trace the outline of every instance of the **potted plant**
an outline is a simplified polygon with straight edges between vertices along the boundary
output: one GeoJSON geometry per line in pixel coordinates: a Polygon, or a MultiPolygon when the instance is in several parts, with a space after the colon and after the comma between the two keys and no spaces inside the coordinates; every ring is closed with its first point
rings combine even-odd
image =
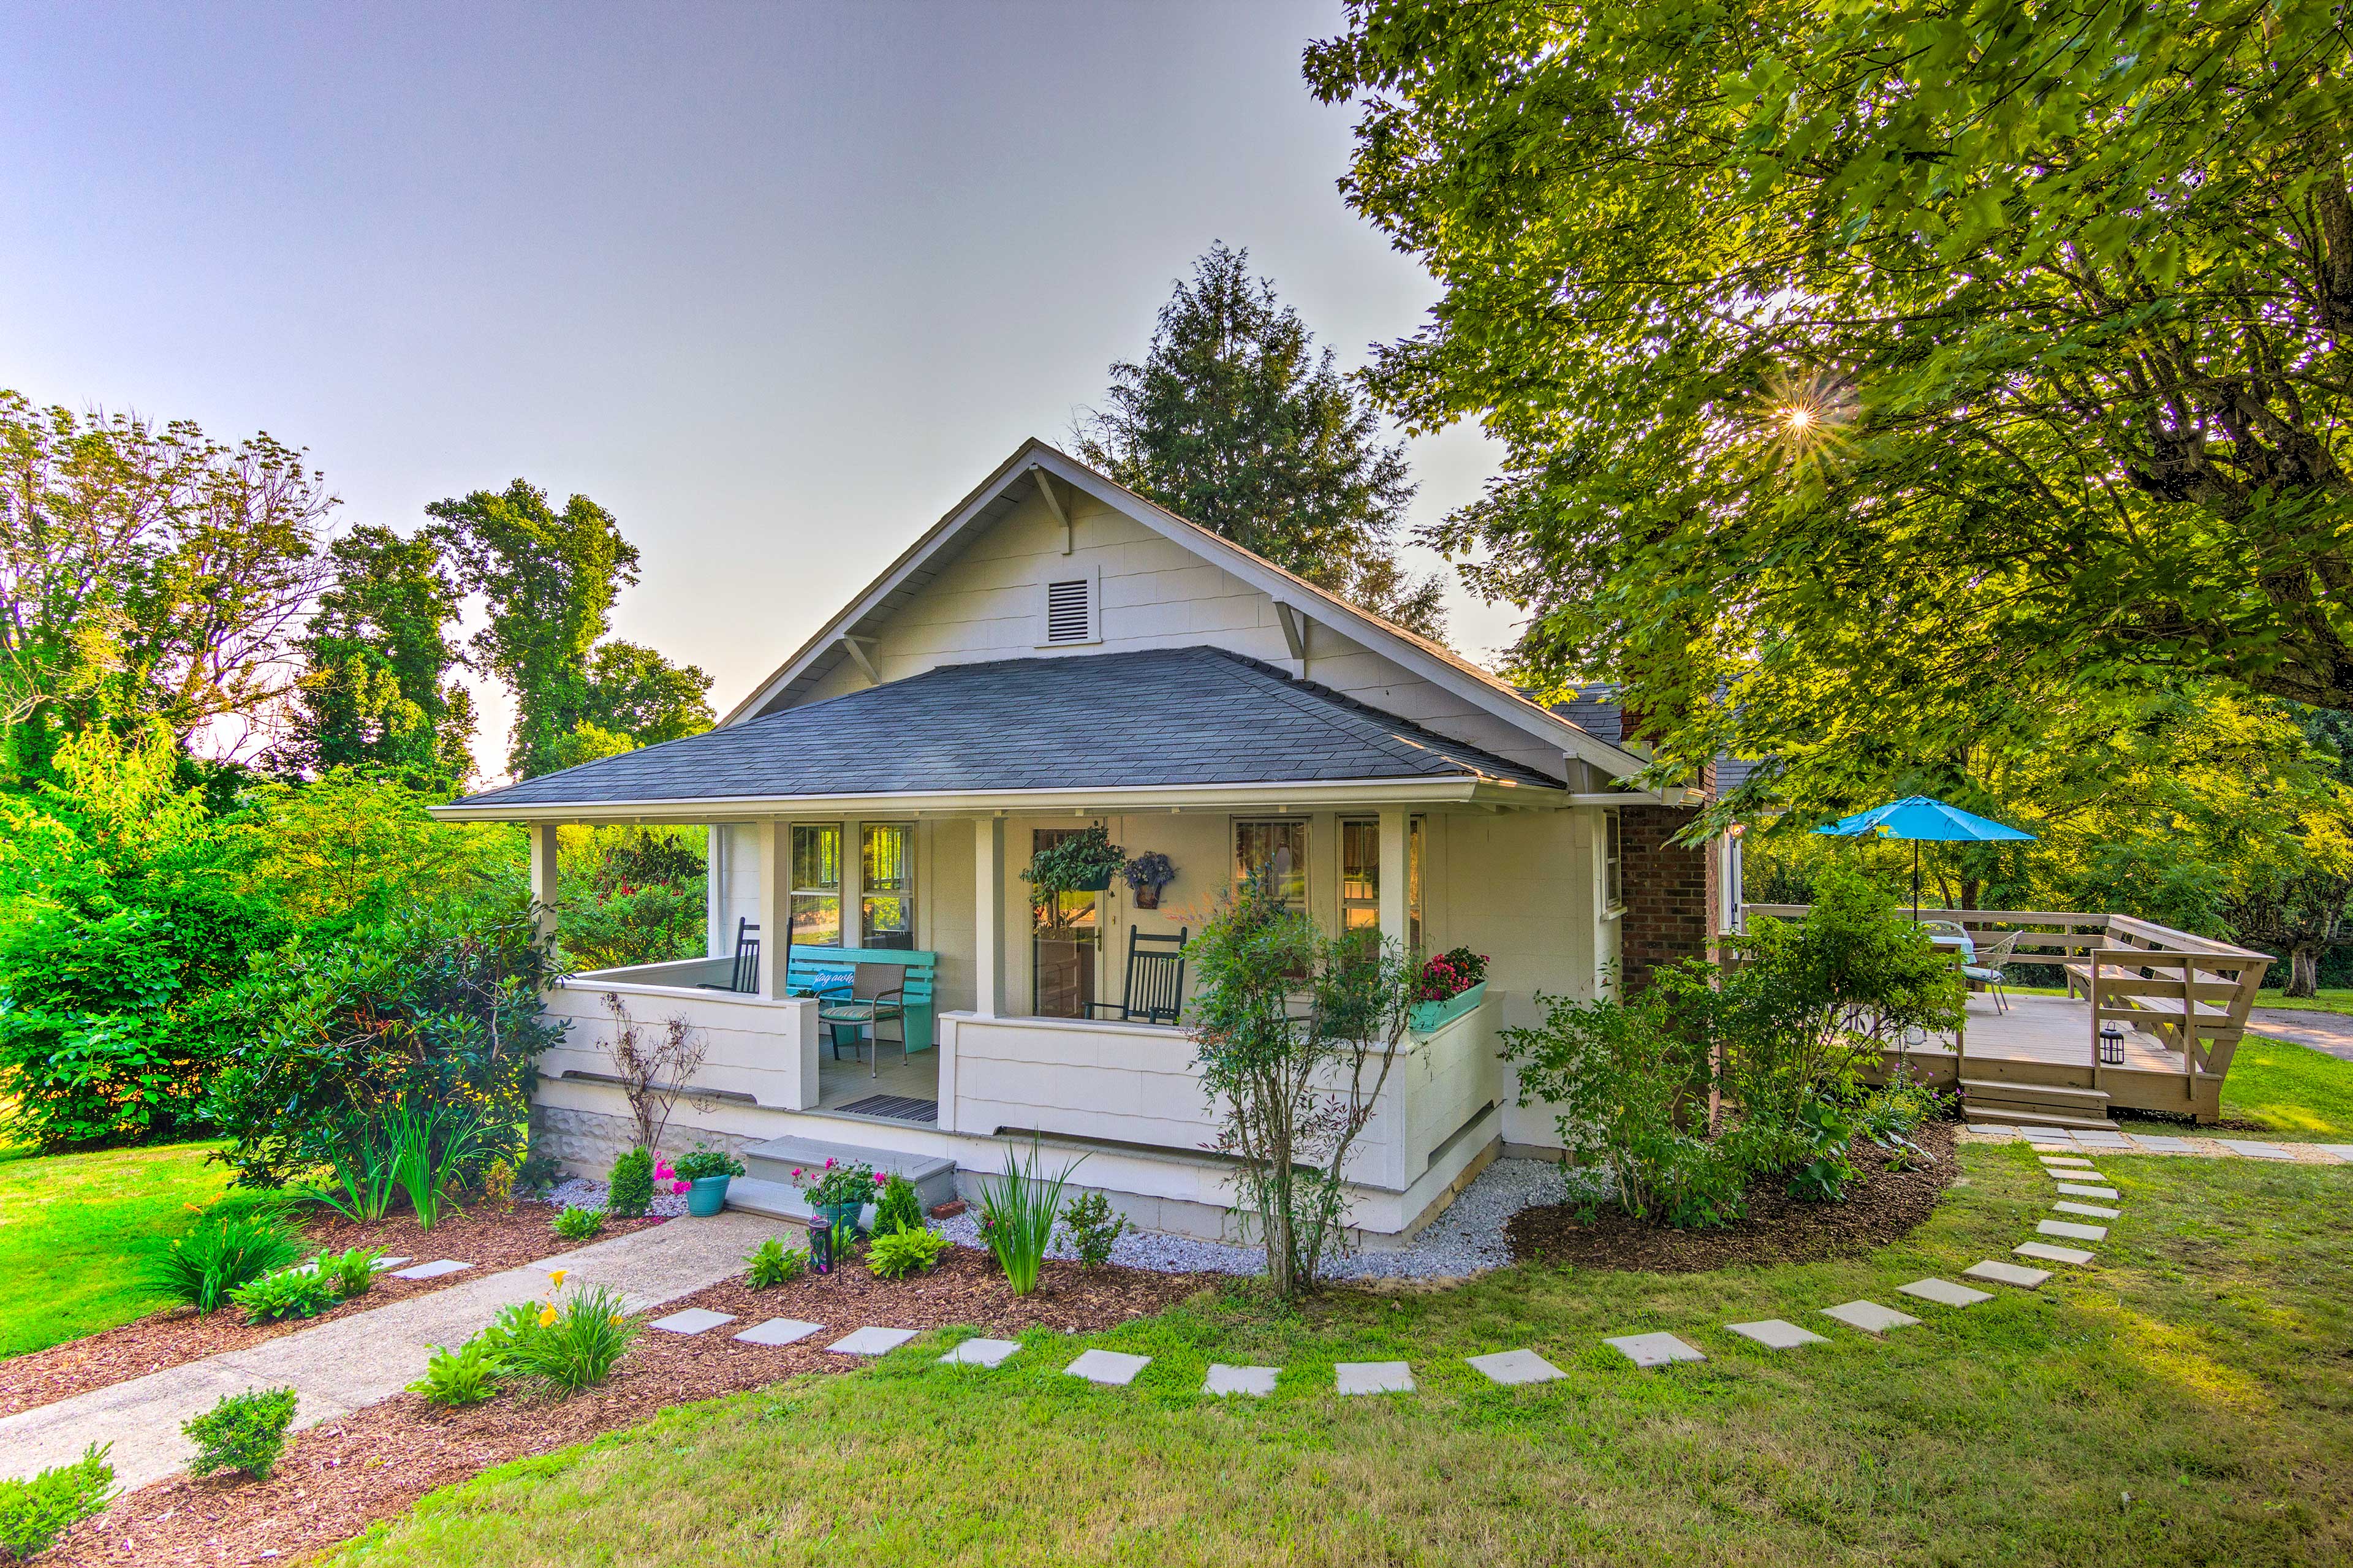
{"type": "Polygon", "coordinates": [[[743,1163],[726,1150],[700,1146],[675,1161],[675,1176],[688,1184],[688,1215],[703,1217],[715,1215],[723,1209],[731,1179],[746,1173],[743,1163]]]}
{"type": "Polygon", "coordinates": [[[1410,1026],[1416,1033],[1428,1034],[1476,1007],[1482,998],[1489,958],[1462,946],[1429,958],[1417,973],[1411,989],[1410,1026]]]}
{"type": "Polygon", "coordinates": [[[1138,856],[1125,864],[1123,874],[1131,889],[1134,906],[1139,909],[1157,909],[1161,889],[1176,879],[1176,869],[1165,853],[1153,850],[1138,856]]]}
{"type": "Polygon", "coordinates": [[[843,1163],[828,1156],[823,1166],[796,1169],[792,1175],[816,1215],[823,1219],[835,1238],[833,1252],[839,1258],[858,1231],[862,1210],[874,1201],[888,1180],[864,1163],[843,1163]]]}
{"type": "Polygon", "coordinates": [[[1106,890],[1126,862],[1124,849],[1108,841],[1106,828],[1096,825],[1071,833],[1037,853],[1020,877],[1032,885],[1035,901],[1051,908],[1059,903],[1059,895],[1067,892],[1098,892],[1106,890]]]}

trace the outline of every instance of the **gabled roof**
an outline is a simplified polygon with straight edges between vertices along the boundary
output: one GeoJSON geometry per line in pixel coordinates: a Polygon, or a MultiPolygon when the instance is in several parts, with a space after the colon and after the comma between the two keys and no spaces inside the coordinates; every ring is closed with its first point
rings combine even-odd
{"type": "Polygon", "coordinates": [[[844,657],[843,638],[871,635],[938,575],[964,545],[998,521],[1033,492],[1039,470],[1092,497],[1316,621],[1322,622],[1564,754],[1577,756],[1615,777],[1639,772],[1645,761],[1526,698],[1509,683],[1436,644],[1348,603],[1257,554],[1162,507],[1034,437],[1018,447],[990,477],[929,530],[863,592],[720,721],[723,729],[771,711],[813,689],[844,657]]]}
{"type": "Polygon", "coordinates": [[[1457,742],[1220,647],[1187,647],[1066,658],[1044,658],[955,665],[481,793],[438,809],[435,815],[502,816],[519,808],[659,806],[694,803],[1092,792],[1109,799],[1129,791],[1229,785],[1430,783],[1528,791],[1567,804],[1559,784],[1524,766],[1457,742]]]}

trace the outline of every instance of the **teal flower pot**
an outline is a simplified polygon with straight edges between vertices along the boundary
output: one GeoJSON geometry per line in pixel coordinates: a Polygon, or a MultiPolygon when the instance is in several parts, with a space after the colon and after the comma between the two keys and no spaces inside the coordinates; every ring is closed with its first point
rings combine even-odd
{"type": "Polygon", "coordinates": [[[716,1215],[723,1209],[732,1177],[725,1173],[692,1180],[687,1196],[687,1211],[690,1215],[706,1217],[716,1215]]]}
{"type": "Polygon", "coordinates": [[[837,1257],[840,1256],[858,1233],[859,1222],[864,1205],[860,1203],[816,1205],[816,1212],[823,1216],[837,1237],[837,1257]]]}

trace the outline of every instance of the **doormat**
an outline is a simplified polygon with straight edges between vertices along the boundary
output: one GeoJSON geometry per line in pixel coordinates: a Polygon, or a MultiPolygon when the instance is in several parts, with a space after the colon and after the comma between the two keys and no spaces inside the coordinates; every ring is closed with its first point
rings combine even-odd
{"type": "Polygon", "coordinates": [[[841,1113],[862,1115],[922,1123],[936,1123],[938,1104],[936,1100],[888,1095],[878,1095],[839,1107],[841,1113]]]}

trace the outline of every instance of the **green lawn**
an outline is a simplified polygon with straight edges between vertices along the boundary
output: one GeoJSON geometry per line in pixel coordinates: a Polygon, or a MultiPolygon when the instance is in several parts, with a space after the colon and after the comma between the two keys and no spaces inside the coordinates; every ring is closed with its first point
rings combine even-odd
{"type": "Polygon", "coordinates": [[[2324,1142],[2353,1138],[2353,1063],[2305,1046],[2249,1033],[2238,1043],[2222,1086],[2221,1108],[2224,1119],[2253,1121],[2288,1136],[2324,1142]]]}
{"type": "Polygon", "coordinates": [[[754,1563],[2320,1563],[2353,1560],[2353,1359],[2335,1352],[2353,1331],[2353,1170],[2110,1156],[2127,1216],[2101,1250],[2103,1269],[1960,1312],[1921,1307],[1925,1324],[1877,1342],[1820,1319],[1815,1308],[1862,1296],[1894,1304],[1897,1283],[2009,1252],[2050,1199],[2024,1146],[1975,1146],[1963,1154],[1967,1178],[1915,1235],[1867,1258],[1672,1277],[1515,1269],[1447,1294],[1391,1302],[1351,1295],[1284,1317],[1216,1297],[1084,1339],[1041,1335],[1000,1371],[936,1367],[937,1335],[863,1370],[670,1412],[634,1430],[445,1489],[332,1559],[344,1567],[754,1563]],[[1684,1334],[1713,1360],[1641,1374],[1599,1344],[1602,1336],[1659,1329],[1684,1334]],[[1521,1345],[1540,1349],[1569,1375],[1514,1392],[1487,1386],[1460,1357],[1521,1345]],[[1420,1393],[1342,1401],[1329,1392],[1335,1360],[1411,1361],[1420,1393]],[[1130,1389],[1098,1390],[1058,1372],[1085,1344],[1146,1352],[1156,1358],[1130,1389]],[[1196,1394],[1210,1361],[1283,1366],[1278,1394],[1261,1403],[1209,1401],[1196,1394]],[[1720,1325],[1771,1316],[1815,1326],[1832,1342],[1778,1354],[1747,1345],[1720,1325]]]}
{"type": "Polygon", "coordinates": [[[227,1192],[227,1170],[204,1158],[215,1143],[186,1143],[43,1157],[15,1152],[0,1156],[0,1357],[19,1354],[114,1326],[168,1303],[142,1281],[143,1264],[227,1192]]]}
{"type": "Polygon", "coordinates": [[[2277,988],[2266,988],[2258,992],[2257,1006],[2284,1008],[2353,1015],[2353,990],[2321,989],[2315,997],[2286,999],[2277,988]]]}

